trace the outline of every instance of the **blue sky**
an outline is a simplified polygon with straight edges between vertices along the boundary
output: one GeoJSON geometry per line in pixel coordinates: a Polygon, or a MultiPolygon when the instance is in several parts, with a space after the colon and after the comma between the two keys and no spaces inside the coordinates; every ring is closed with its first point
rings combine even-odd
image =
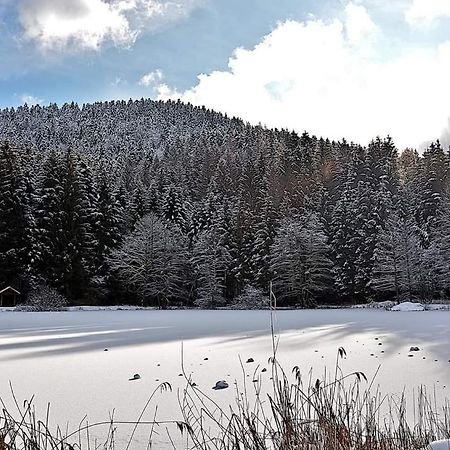
{"type": "Polygon", "coordinates": [[[277,22],[290,18],[304,20],[310,12],[319,10],[315,1],[301,2],[290,0],[229,0],[192,2],[188,7],[187,16],[171,19],[160,24],[149,24],[148,30],[144,29],[132,45],[116,45],[106,39],[99,48],[92,49],[69,41],[63,48],[44,49],[36,39],[23,38],[24,31],[19,19],[18,0],[7,1],[3,0],[2,18],[3,26],[7,30],[0,44],[0,106],[20,105],[25,94],[40,99],[45,103],[52,102],[61,103],[72,100],[80,102],[103,99],[154,95],[153,91],[137,83],[144,74],[160,69],[168,83],[179,90],[186,89],[194,85],[198,74],[226,68],[228,60],[234,49],[241,46],[252,47],[276,26],[277,22]]]}
{"type": "Polygon", "coordinates": [[[345,136],[363,143],[378,134],[391,134],[400,146],[420,146],[426,141],[440,137],[446,140],[450,107],[450,0],[169,0],[0,0],[0,107],[18,106],[24,102],[41,104],[149,97],[162,99],[178,98],[240,116],[253,123],[304,130],[338,139],[345,136]]]}

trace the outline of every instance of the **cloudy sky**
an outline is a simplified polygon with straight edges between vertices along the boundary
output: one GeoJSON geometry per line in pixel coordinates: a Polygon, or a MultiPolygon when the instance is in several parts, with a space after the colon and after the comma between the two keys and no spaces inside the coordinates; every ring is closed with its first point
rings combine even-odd
{"type": "Polygon", "coordinates": [[[177,98],[239,116],[251,122],[303,131],[335,139],[345,138],[365,144],[376,135],[392,135],[400,148],[408,146],[419,147],[425,142],[445,135],[450,115],[450,0],[109,0],[0,0],[0,107],[39,103],[89,102],[99,100],[149,97],[159,99],[177,98]]]}

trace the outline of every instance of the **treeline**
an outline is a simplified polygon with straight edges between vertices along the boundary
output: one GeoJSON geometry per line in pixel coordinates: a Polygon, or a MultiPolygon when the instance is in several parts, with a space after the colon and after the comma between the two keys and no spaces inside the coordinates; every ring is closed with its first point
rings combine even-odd
{"type": "Polygon", "coordinates": [[[142,101],[55,106],[1,110],[0,116],[0,211],[0,288],[11,285],[26,293],[37,283],[52,286],[73,303],[134,303],[150,305],[195,305],[206,307],[233,305],[258,305],[272,283],[280,305],[304,305],[317,303],[362,302],[372,299],[429,299],[446,296],[450,291],[450,157],[437,141],[421,155],[408,148],[399,155],[390,137],[374,139],[367,148],[347,141],[333,142],[306,134],[254,127],[233,118],[182,103],[142,101]]]}

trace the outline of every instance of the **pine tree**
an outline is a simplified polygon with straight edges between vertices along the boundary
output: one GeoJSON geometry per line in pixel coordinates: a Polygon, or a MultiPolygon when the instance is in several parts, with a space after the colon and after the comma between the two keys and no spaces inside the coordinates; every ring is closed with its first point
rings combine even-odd
{"type": "Polygon", "coordinates": [[[332,275],[332,266],[327,254],[329,249],[326,243],[326,237],[315,213],[309,215],[292,219],[284,219],[281,224],[272,249],[272,271],[274,275],[274,289],[277,296],[282,301],[299,303],[303,306],[310,306],[318,296],[330,287],[332,275]]]}
{"type": "Polygon", "coordinates": [[[161,215],[167,220],[175,224],[185,233],[188,228],[188,219],[187,206],[178,190],[171,186],[165,194],[161,207],[161,215]]]}
{"type": "Polygon", "coordinates": [[[214,227],[201,233],[193,248],[193,253],[192,262],[197,274],[197,297],[196,304],[205,307],[212,307],[221,306],[226,303],[226,286],[231,258],[226,245],[226,236],[221,235],[220,229],[214,227]]]}
{"type": "Polygon", "coordinates": [[[90,200],[87,183],[78,157],[69,151],[65,156],[64,160],[62,185],[63,189],[62,205],[63,209],[63,262],[61,283],[64,288],[64,293],[69,300],[76,301],[82,301],[89,283],[92,267],[92,262],[94,253],[93,244],[93,236],[90,200]]]}
{"type": "Polygon", "coordinates": [[[20,170],[20,154],[8,144],[2,144],[0,148],[0,263],[0,286],[13,285],[21,289],[21,284],[25,277],[29,262],[28,257],[30,248],[29,235],[30,215],[25,181],[20,170]]]}
{"type": "Polygon", "coordinates": [[[113,187],[105,170],[101,170],[98,181],[98,193],[97,208],[95,228],[95,275],[102,277],[108,275],[108,269],[107,260],[113,250],[119,246],[122,238],[121,233],[123,225],[123,213],[121,205],[113,189],[113,187]]]}
{"type": "Polygon", "coordinates": [[[443,295],[446,291],[450,290],[450,280],[449,276],[450,270],[450,199],[447,194],[443,197],[439,212],[436,218],[435,226],[430,235],[430,244],[425,253],[424,259],[430,275],[430,296],[437,294],[443,295]]]}
{"type": "Polygon", "coordinates": [[[394,296],[397,301],[404,299],[410,300],[423,293],[424,276],[423,251],[414,221],[407,218],[403,218],[396,214],[391,214],[386,227],[380,234],[374,256],[374,265],[371,282],[371,286],[373,290],[382,294],[394,296]]]}
{"type": "Polygon", "coordinates": [[[254,240],[251,258],[251,268],[254,273],[256,283],[264,289],[267,289],[269,282],[272,277],[270,264],[271,252],[271,248],[275,238],[278,216],[271,199],[263,192],[260,201],[261,206],[256,218],[256,223],[254,236],[254,240]]]}
{"type": "Polygon", "coordinates": [[[38,181],[36,205],[36,222],[38,246],[36,260],[37,273],[55,287],[62,288],[63,281],[61,272],[64,266],[63,256],[64,246],[63,232],[64,228],[63,189],[63,171],[61,158],[52,150],[46,157],[43,163],[41,173],[38,181]]]}
{"type": "Polygon", "coordinates": [[[419,165],[416,190],[418,194],[416,209],[416,219],[423,232],[423,243],[426,247],[430,244],[429,236],[434,226],[439,210],[444,192],[448,186],[448,178],[450,169],[448,157],[445,154],[438,140],[436,143],[432,143],[424,153],[419,165]]]}
{"type": "Polygon", "coordinates": [[[356,256],[360,240],[357,234],[356,219],[356,209],[355,207],[357,198],[353,183],[354,177],[353,173],[349,173],[348,181],[343,188],[332,214],[332,219],[330,233],[330,242],[335,269],[335,281],[338,292],[342,298],[355,301],[357,292],[356,281],[357,270],[356,263],[356,256]]]}
{"type": "Polygon", "coordinates": [[[124,241],[120,248],[114,251],[109,259],[109,264],[111,268],[129,288],[133,290],[140,300],[142,305],[155,304],[165,308],[171,300],[184,300],[187,290],[187,284],[185,279],[186,267],[188,263],[186,254],[187,244],[177,228],[153,214],[149,214],[136,224],[136,228],[124,241]]]}

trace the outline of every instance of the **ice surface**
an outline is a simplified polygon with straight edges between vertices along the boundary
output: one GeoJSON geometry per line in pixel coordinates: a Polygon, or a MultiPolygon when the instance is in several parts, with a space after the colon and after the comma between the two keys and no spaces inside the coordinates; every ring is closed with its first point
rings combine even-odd
{"type": "MultiPolygon", "coordinates": [[[[69,428],[75,428],[87,413],[90,423],[109,418],[108,413],[114,410],[115,420],[136,420],[147,399],[159,382],[169,381],[174,391],[157,395],[151,407],[144,416],[144,420],[151,420],[158,403],[158,419],[181,419],[176,391],[186,386],[186,380],[180,376],[182,344],[185,370],[197,385],[221,405],[226,406],[235,400],[234,380],[251,385],[255,371],[265,384],[270,379],[270,370],[263,372],[272,353],[270,330],[270,313],[266,311],[210,311],[108,310],[46,313],[0,312],[0,396],[12,405],[9,387],[10,380],[20,402],[34,395],[37,408],[44,419],[47,402],[51,402],[51,423],[64,427],[69,421],[69,428]],[[218,390],[211,389],[219,379],[230,384],[230,389],[218,390]],[[142,379],[128,381],[137,372],[142,379]],[[254,363],[245,363],[253,357],[254,363]]],[[[315,376],[321,377],[325,367],[334,367],[338,347],[343,346],[347,352],[347,358],[341,362],[343,372],[363,371],[370,379],[381,365],[376,381],[384,393],[399,393],[406,387],[406,395],[421,383],[435,389],[438,399],[446,397],[450,387],[450,311],[432,311],[405,315],[377,309],[315,310],[277,311],[275,325],[280,340],[278,357],[288,373],[297,364],[305,374],[313,367],[315,376]],[[421,351],[408,358],[410,346],[418,346],[421,351]]],[[[159,449],[171,448],[165,429],[160,426],[155,447],[159,449]]],[[[144,448],[149,434],[149,428],[139,427],[135,445],[144,448]]],[[[119,427],[117,438],[118,449],[126,447],[126,431],[119,427]]],[[[174,428],[170,434],[180,445],[185,442],[174,428]]],[[[100,439],[107,429],[94,429],[100,439]]]]}

